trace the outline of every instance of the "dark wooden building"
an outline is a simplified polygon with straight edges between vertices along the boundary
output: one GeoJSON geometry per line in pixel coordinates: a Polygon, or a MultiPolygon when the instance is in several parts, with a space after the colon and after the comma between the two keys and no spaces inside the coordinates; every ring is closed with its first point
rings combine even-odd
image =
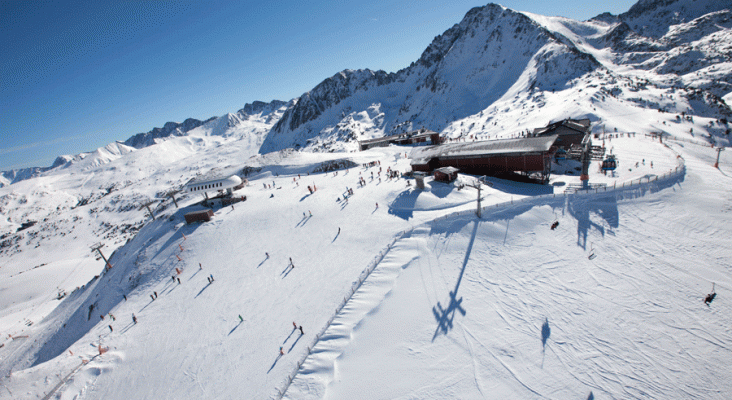
{"type": "Polygon", "coordinates": [[[434,171],[434,179],[437,181],[444,182],[448,183],[454,181],[457,177],[459,169],[458,168],[447,166],[449,167],[445,167],[439,168],[434,171]]]}
{"type": "Polygon", "coordinates": [[[205,210],[195,211],[187,213],[184,215],[187,225],[195,222],[205,222],[210,221],[214,214],[210,208],[205,210]]]}
{"type": "Polygon", "coordinates": [[[537,137],[443,144],[441,145],[415,148],[410,154],[412,170],[429,173],[443,167],[454,167],[467,174],[482,175],[493,175],[510,172],[533,173],[537,172],[541,174],[542,180],[547,180],[550,174],[552,157],[556,148],[553,143],[558,139],[557,135],[537,137]]]}
{"type": "Polygon", "coordinates": [[[577,120],[569,119],[554,122],[545,127],[535,129],[530,136],[534,137],[558,135],[558,137],[555,143],[557,147],[567,150],[573,145],[580,146],[584,137],[590,132],[590,120],[588,119],[577,120]]]}
{"type": "Polygon", "coordinates": [[[391,144],[404,145],[413,145],[428,144],[433,145],[441,143],[439,133],[423,128],[422,129],[395,135],[386,136],[378,138],[360,141],[359,142],[359,150],[363,151],[373,147],[386,147],[391,144]]]}

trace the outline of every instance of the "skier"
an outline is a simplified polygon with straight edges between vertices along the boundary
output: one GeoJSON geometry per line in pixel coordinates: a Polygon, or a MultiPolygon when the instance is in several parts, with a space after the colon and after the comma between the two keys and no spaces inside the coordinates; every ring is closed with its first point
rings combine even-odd
{"type": "Polygon", "coordinates": [[[299,329],[301,333],[301,335],[304,335],[304,332],[302,326],[300,326],[299,329]]]}
{"type": "Polygon", "coordinates": [[[132,319],[134,324],[138,323],[137,322],[137,318],[133,312],[132,315],[132,319]]]}
{"type": "Polygon", "coordinates": [[[240,319],[240,323],[244,321],[241,315],[238,315],[239,319],[240,319]]]}
{"type": "Polygon", "coordinates": [[[293,321],[293,326],[294,326],[293,330],[296,330],[298,328],[296,323],[293,321]]]}
{"type": "Polygon", "coordinates": [[[279,354],[280,352],[280,356],[284,355],[283,348],[284,347],[280,347],[279,354]]]}
{"type": "Polygon", "coordinates": [[[312,217],[312,212],[311,214],[310,209],[308,212],[310,217],[312,217]]]}
{"type": "Polygon", "coordinates": [[[151,294],[150,296],[153,302],[155,300],[154,296],[151,294]]]}
{"type": "Polygon", "coordinates": [[[557,228],[559,224],[558,220],[557,222],[556,220],[551,226],[551,230],[553,230],[557,228]]]}
{"type": "Polygon", "coordinates": [[[210,278],[211,282],[215,281],[214,280],[214,278],[211,273],[210,278]]]}
{"type": "Polygon", "coordinates": [[[108,314],[113,321],[116,321],[116,319],[113,314],[110,313],[108,314]]]}
{"type": "Polygon", "coordinates": [[[378,209],[379,205],[378,207],[378,202],[376,202],[376,209],[378,209]]]}
{"type": "Polygon", "coordinates": [[[126,295],[123,295],[124,300],[127,301],[126,295]]]}
{"type": "Polygon", "coordinates": [[[294,269],[294,264],[291,257],[289,258],[290,264],[294,269]]]}
{"type": "Polygon", "coordinates": [[[177,278],[178,285],[179,284],[181,284],[180,278],[177,278]]]}
{"type": "Polygon", "coordinates": [[[175,276],[171,276],[173,282],[175,282],[176,278],[175,276]]]}
{"type": "Polygon", "coordinates": [[[110,330],[110,332],[114,332],[113,331],[112,325],[108,325],[108,326],[110,330]]]}
{"type": "Polygon", "coordinates": [[[341,229],[339,226],[338,231],[338,236],[340,233],[341,229]]]}
{"type": "Polygon", "coordinates": [[[155,299],[157,299],[158,295],[156,291],[154,291],[155,299]]]}
{"type": "Polygon", "coordinates": [[[267,251],[266,253],[265,251],[266,259],[269,259],[269,255],[267,251]]]}
{"type": "Polygon", "coordinates": [[[202,270],[202,266],[200,262],[199,265],[199,270],[202,270]]]}
{"type": "Polygon", "coordinates": [[[716,296],[716,293],[714,287],[714,282],[713,285],[713,289],[711,293],[707,294],[704,300],[704,302],[707,306],[708,305],[713,301],[716,296]]]}

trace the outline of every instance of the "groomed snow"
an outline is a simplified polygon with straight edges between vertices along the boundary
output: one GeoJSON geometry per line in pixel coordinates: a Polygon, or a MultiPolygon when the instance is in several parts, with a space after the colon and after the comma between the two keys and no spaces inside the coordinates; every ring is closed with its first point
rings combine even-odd
{"type": "MultiPolygon", "coordinates": [[[[24,327],[5,314],[2,328],[19,339],[3,339],[2,368],[39,360],[33,368],[16,368],[2,379],[3,390],[16,398],[37,398],[52,391],[61,399],[198,398],[275,398],[286,388],[285,398],[558,398],[595,396],[599,398],[728,398],[732,392],[730,371],[719,367],[732,362],[729,300],[731,250],[723,244],[730,233],[732,155],[722,153],[722,170],[713,169],[715,150],[687,142],[670,142],[669,148],[642,135],[609,140],[622,165],[614,175],[602,175],[593,163],[591,181],[618,187],[634,182],[634,187],[599,193],[563,195],[566,188],[578,182],[577,174],[555,174],[547,187],[492,179],[493,187],[483,186],[483,218],[474,217],[476,189],[432,182],[421,192],[403,179],[386,180],[385,169],[407,170],[409,161],[400,147],[331,154],[282,153],[256,159],[263,169],[248,177],[249,185],[235,193],[248,198],[232,207],[216,208],[212,222],[185,226],[182,214],[201,207],[197,196],[179,198],[181,209],[168,208],[111,258],[113,268],[66,298],[43,320],[24,327]],[[351,159],[357,166],[335,172],[311,173],[325,162],[351,159]],[[701,300],[715,281],[718,297],[708,308],[701,300]],[[347,186],[355,191],[347,203],[342,200],[347,186]],[[92,301],[97,307],[90,317],[87,308],[92,301]],[[303,327],[304,335],[293,328],[293,321],[303,327]],[[554,220],[561,222],[555,231],[548,228],[554,220]],[[359,175],[368,183],[359,188],[359,175]],[[99,344],[108,351],[98,356],[99,344]],[[305,186],[318,187],[311,195],[305,186]],[[381,165],[363,167],[373,160],[381,165]],[[676,169],[683,158],[686,168],[676,169]]],[[[210,159],[195,155],[203,166],[222,157],[214,152],[210,159]]],[[[570,162],[555,169],[574,171],[570,162]]]]}

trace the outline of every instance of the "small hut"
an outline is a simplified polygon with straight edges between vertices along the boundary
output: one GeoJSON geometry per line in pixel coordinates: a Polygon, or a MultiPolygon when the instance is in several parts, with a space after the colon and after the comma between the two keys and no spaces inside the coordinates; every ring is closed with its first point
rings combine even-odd
{"type": "Polygon", "coordinates": [[[214,214],[212,209],[207,209],[205,210],[195,211],[187,213],[184,215],[187,225],[195,222],[205,222],[210,221],[214,214]]]}
{"type": "Polygon", "coordinates": [[[457,178],[457,174],[459,170],[458,168],[448,166],[446,167],[439,168],[434,171],[434,180],[437,181],[448,183],[453,181],[457,178]]]}

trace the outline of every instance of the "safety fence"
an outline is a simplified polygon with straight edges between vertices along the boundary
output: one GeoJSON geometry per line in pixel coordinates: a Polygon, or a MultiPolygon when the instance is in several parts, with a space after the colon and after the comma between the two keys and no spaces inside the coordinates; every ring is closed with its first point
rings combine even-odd
{"type": "MultiPolygon", "coordinates": [[[[626,190],[647,189],[653,189],[653,186],[666,182],[679,181],[685,174],[686,170],[683,158],[677,154],[678,166],[662,175],[648,176],[617,185],[593,188],[586,190],[578,190],[574,192],[566,192],[526,197],[499,203],[481,208],[481,216],[496,209],[511,207],[516,204],[529,203],[544,204],[546,200],[559,198],[570,199],[574,196],[585,196],[608,192],[618,194],[626,190]]],[[[416,227],[412,227],[395,235],[387,246],[381,250],[361,273],[335,310],[334,314],[329,318],[325,325],[316,335],[306,352],[298,361],[292,371],[284,381],[281,388],[277,388],[276,399],[282,399],[297,374],[305,361],[311,354],[315,346],[348,302],[393,247],[396,242],[411,234],[416,227]]],[[[454,212],[437,218],[432,221],[452,219],[462,216],[475,215],[476,211],[471,209],[454,212]]]]}
{"type": "Polygon", "coordinates": [[[91,361],[95,359],[99,355],[95,355],[89,360],[82,360],[79,365],[78,365],[63,378],[61,378],[58,384],[48,393],[41,400],[49,400],[56,392],[60,388],[65,384],[66,384],[70,377],[71,377],[80,369],[91,361]]]}

